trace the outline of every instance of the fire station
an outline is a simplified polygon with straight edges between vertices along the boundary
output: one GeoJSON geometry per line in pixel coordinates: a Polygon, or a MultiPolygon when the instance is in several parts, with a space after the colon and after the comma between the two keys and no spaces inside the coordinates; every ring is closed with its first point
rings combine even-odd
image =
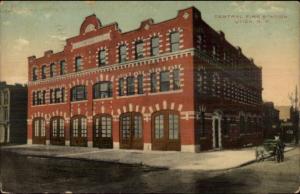
{"type": "Polygon", "coordinates": [[[126,32],[122,32],[117,23],[102,25],[101,21],[94,14],[86,17],[80,27],[79,34],[66,40],[63,51],[55,53],[51,50],[44,52],[44,56],[40,57],[32,56],[28,57],[28,116],[27,121],[28,129],[27,140],[28,144],[37,144],[93,147],[119,149],[164,150],[172,150],[192,152],[197,152],[203,150],[239,147],[258,144],[262,139],[262,128],[261,117],[262,99],[261,95],[262,91],[261,68],[255,65],[254,61],[243,54],[241,48],[232,45],[227,41],[223,32],[212,29],[206,22],[202,20],[200,11],[193,7],[178,11],[177,17],[156,24],[151,18],[141,22],[139,28],[126,32]]]}

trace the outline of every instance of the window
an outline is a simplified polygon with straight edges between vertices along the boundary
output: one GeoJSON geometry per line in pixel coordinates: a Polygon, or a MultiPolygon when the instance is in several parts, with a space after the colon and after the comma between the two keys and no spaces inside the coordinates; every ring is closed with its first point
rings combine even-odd
{"type": "Polygon", "coordinates": [[[199,123],[200,137],[204,137],[206,133],[205,128],[205,113],[203,112],[201,112],[199,116],[200,116],[199,121],[198,119],[199,123]]]}
{"type": "Polygon", "coordinates": [[[134,130],[133,128],[134,132],[134,137],[137,138],[141,138],[142,136],[142,116],[140,115],[134,115],[134,122],[133,126],[134,124],[134,130]]]}
{"type": "Polygon", "coordinates": [[[170,85],[169,75],[169,71],[163,71],[165,72],[161,72],[160,75],[160,91],[169,91],[170,85]]]}
{"type": "Polygon", "coordinates": [[[150,74],[151,84],[151,92],[156,92],[157,83],[156,74],[157,73],[152,73],[150,74]]]}
{"type": "Polygon", "coordinates": [[[131,119],[130,115],[125,115],[127,116],[122,116],[121,118],[121,122],[122,140],[128,140],[130,137],[130,133],[131,119]]]}
{"type": "Polygon", "coordinates": [[[75,62],[75,72],[81,71],[82,69],[82,59],[79,55],[79,57],[76,57],[75,62]]]}
{"type": "Polygon", "coordinates": [[[174,32],[170,34],[170,42],[171,40],[170,44],[171,52],[178,51],[179,49],[179,32],[174,32]]]}
{"type": "Polygon", "coordinates": [[[42,68],[42,79],[46,79],[46,65],[43,65],[42,68]]]}
{"type": "Polygon", "coordinates": [[[71,91],[71,101],[76,101],[85,100],[87,99],[87,95],[86,88],[85,86],[76,86],[72,88],[71,91]]]}
{"type": "Polygon", "coordinates": [[[123,96],[124,94],[124,78],[120,78],[119,81],[119,96],[123,96]]]}
{"type": "Polygon", "coordinates": [[[160,114],[162,115],[160,115],[155,116],[154,120],[155,119],[154,123],[155,122],[154,126],[155,130],[155,139],[162,139],[164,136],[164,115],[160,114]]]}
{"type": "Polygon", "coordinates": [[[155,37],[151,38],[151,55],[154,56],[158,55],[159,53],[159,38],[158,37],[155,37]]]}
{"type": "Polygon", "coordinates": [[[66,62],[64,60],[60,62],[60,75],[64,75],[65,74],[66,62]]]}
{"type": "Polygon", "coordinates": [[[143,75],[138,75],[137,79],[138,81],[138,94],[143,94],[143,75]]]}
{"type": "Polygon", "coordinates": [[[56,72],[55,65],[53,62],[50,66],[50,77],[54,77],[55,75],[55,70],[56,72]]]}
{"type": "Polygon", "coordinates": [[[50,89],[50,104],[54,102],[54,93],[53,89],[50,89]]]}
{"type": "Polygon", "coordinates": [[[60,88],[56,88],[55,91],[55,103],[59,103],[62,102],[62,96],[61,89],[60,88]]]}
{"type": "Polygon", "coordinates": [[[121,45],[119,48],[119,62],[121,63],[126,61],[127,55],[127,50],[126,45],[121,45]]]}
{"type": "Polygon", "coordinates": [[[212,53],[213,57],[216,57],[216,46],[214,44],[212,47],[212,53]]]}
{"type": "Polygon", "coordinates": [[[38,78],[37,73],[37,69],[35,66],[32,71],[33,75],[32,73],[32,79],[33,81],[37,80],[37,76],[38,78]]]}
{"type": "Polygon", "coordinates": [[[112,137],[112,118],[109,116],[100,116],[95,119],[95,136],[96,138],[101,137],[103,138],[110,137],[108,138],[112,137]]]}
{"type": "Polygon", "coordinates": [[[55,137],[64,137],[64,120],[62,118],[56,117],[52,119],[52,124],[51,122],[52,130],[52,136],[55,137]]]}
{"type": "Polygon", "coordinates": [[[94,98],[105,98],[112,97],[112,83],[108,81],[103,81],[105,82],[101,82],[94,85],[94,98]]]}
{"type": "Polygon", "coordinates": [[[132,76],[128,77],[127,78],[127,95],[134,95],[135,91],[133,90],[135,90],[134,83],[134,77],[132,76]]]}
{"type": "Polygon", "coordinates": [[[7,104],[8,104],[8,92],[4,92],[3,94],[4,100],[4,105],[7,104]]]}
{"type": "Polygon", "coordinates": [[[173,88],[175,90],[180,89],[180,70],[179,69],[175,69],[173,72],[173,85],[174,83],[173,88]]]}
{"type": "Polygon", "coordinates": [[[245,130],[245,120],[244,116],[240,116],[240,133],[243,133],[245,130]]]}
{"type": "Polygon", "coordinates": [[[4,121],[9,120],[8,117],[8,108],[7,107],[3,107],[4,117],[4,121]]]}
{"type": "Polygon", "coordinates": [[[143,42],[142,41],[138,41],[137,43],[136,41],[136,53],[135,58],[138,59],[143,58],[143,42]]]}
{"type": "Polygon", "coordinates": [[[102,66],[106,64],[106,51],[104,50],[100,50],[98,54],[99,67],[100,66],[102,66]]]}
{"type": "Polygon", "coordinates": [[[174,114],[169,114],[169,139],[178,139],[179,129],[178,131],[179,127],[179,122],[178,115],[174,114]]]}

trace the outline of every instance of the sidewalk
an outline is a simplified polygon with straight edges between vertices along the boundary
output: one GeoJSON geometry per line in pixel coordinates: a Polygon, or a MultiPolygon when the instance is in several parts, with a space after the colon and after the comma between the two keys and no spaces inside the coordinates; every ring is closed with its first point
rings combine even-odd
{"type": "MultiPolygon", "coordinates": [[[[122,150],[104,149],[80,147],[56,146],[52,145],[19,145],[15,146],[2,146],[1,149],[24,155],[59,158],[82,159],[98,161],[122,163],[127,164],[133,164],[146,165],[148,166],[172,169],[189,170],[203,170],[207,171],[212,170],[224,170],[239,167],[251,163],[255,161],[255,147],[233,150],[210,151],[198,153],[191,153],[171,151],[151,151],[129,150],[122,150]]],[[[286,147],[285,152],[294,148],[292,147],[286,147]]]]}

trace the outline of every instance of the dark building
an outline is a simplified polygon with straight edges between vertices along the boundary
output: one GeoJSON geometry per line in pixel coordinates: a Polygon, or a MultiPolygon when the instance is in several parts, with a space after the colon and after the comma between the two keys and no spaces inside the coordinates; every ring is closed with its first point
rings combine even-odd
{"type": "Polygon", "coordinates": [[[26,118],[27,120],[27,87],[20,84],[10,85],[6,84],[6,82],[0,82],[0,143],[26,143],[27,125],[26,118]]]}
{"type": "Polygon", "coordinates": [[[277,136],[280,132],[280,126],[279,111],[274,107],[274,103],[272,102],[265,102],[264,101],[262,110],[263,114],[263,134],[264,138],[269,138],[273,139],[276,134],[277,136]]]}

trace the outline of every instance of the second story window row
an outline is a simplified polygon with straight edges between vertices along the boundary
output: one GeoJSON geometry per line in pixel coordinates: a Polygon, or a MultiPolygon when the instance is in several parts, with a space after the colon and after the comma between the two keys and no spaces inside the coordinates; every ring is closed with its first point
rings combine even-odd
{"type": "Polygon", "coordinates": [[[32,94],[32,105],[39,105],[46,104],[46,90],[40,90],[38,91],[34,91],[32,94]]]}
{"type": "Polygon", "coordinates": [[[50,104],[55,103],[60,103],[65,102],[65,89],[63,88],[53,88],[55,89],[50,89],[50,104]]]}

